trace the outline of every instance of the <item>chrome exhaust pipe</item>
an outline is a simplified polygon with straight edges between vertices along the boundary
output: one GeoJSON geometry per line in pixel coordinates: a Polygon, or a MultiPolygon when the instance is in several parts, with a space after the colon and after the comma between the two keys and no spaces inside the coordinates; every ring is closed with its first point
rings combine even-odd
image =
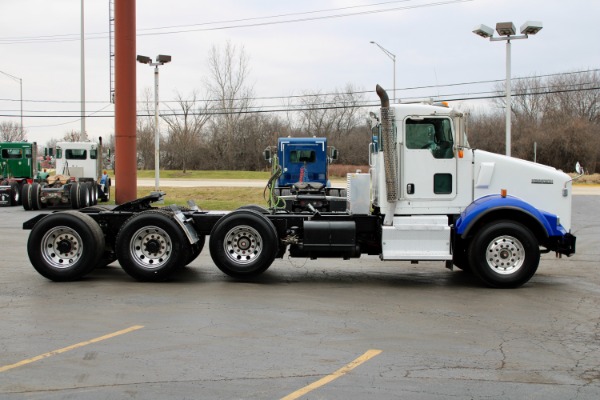
{"type": "Polygon", "coordinates": [[[394,139],[393,123],[394,119],[394,110],[390,108],[390,104],[389,97],[385,90],[378,84],[376,90],[381,102],[381,115],[382,135],[384,151],[384,166],[386,186],[387,198],[388,203],[394,203],[390,205],[392,216],[395,209],[395,202],[398,200],[397,174],[398,166],[396,147],[396,142],[394,139]]]}

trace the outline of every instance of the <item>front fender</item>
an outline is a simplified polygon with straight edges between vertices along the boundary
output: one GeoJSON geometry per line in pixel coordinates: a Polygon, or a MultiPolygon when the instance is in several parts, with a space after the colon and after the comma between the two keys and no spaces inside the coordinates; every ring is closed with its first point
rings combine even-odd
{"type": "Polygon", "coordinates": [[[479,221],[493,213],[502,213],[521,214],[526,220],[536,221],[539,225],[537,230],[544,233],[546,238],[554,236],[563,236],[567,234],[566,230],[558,223],[558,216],[538,209],[526,202],[514,196],[509,196],[503,197],[498,194],[492,194],[480,198],[471,203],[461,214],[455,225],[455,232],[463,238],[467,237],[470,231],[479,221]]]}

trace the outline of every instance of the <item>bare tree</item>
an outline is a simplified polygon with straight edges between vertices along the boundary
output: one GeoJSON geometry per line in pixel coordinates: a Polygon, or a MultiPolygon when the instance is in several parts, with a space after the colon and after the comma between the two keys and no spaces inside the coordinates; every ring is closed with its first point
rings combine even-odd
{"type": "Polygon", "coordinates": [[[208,102],[199,100],[196,92],[194,92],[189,99],[184,99],[181,94],[177,93],[177,99],[178,109],[175,110],[169,107],[171,111],[170,115],[163,115],[163,119],[167,124],[169,128],[168,141],[167,140],[170,156],[170,164],[177,167],[185,174],[189,166],[189,164],[195,151],[197,151],[200,140],[202,129],[210,117],[208,110],[208,102]]]}
{"type": "Polygon", "coordinates": [[[351,84],[347,84],[345,88],[330,94],[314,93],[308,93],[300,98],[299,127],[304,130],[309,134],[326,137],[330,137],[338,139],[345,133],[363,124],[363,119],[361,113],[360,104],[363,100],[363,96],[357,93],[356,89],[351,84]]]}
{"type": "Polygon", "coordinates": [[[4,121],[0,123],[0,141],[7,142],[26,141],[26,131],[21,129],[21,125],[13,122],[8,121],[4,121]]]}
{"type": "Polygon", "coordinates": [[[138,166],[144,169],[153,169],[154,166],[155,150],[154,111],[153,98],[151,91],[147,88],[144,92],[143,99],[140,103],[140,108],[138,112],[136,135],[137,147],[138,166]]]}
{"type": "MultiPolygon", "coordinates": [[[[537,149],[537,161],[571,172],[576,161],[581,161],[590,172],[596,172],[597,159],[600,155],[600,100],[600,76],[596,70],[579,73],[568,73],[545,78],[537,77],[517,80],[513,94],[512,111],[512,144],[513,156],[525,159],[533,160],[534,144],[537,149]]],[[[502,153],[504,125],[503,112],[493,111],[484,115],[480,115],[472,121],[470,139],[472,145],[491,151],[502,153]]],[[[504,107],[504,98],[495,101],[504,107]]],[[[503,89],[497,86],[498,93],[503,95],[503,89]]]]}
{"type": "Polygon", "coordinates": [[[554,112],[558,111],[563,115],[567,115],[589,121],[594,124],[600,124],[600,82],[600,74],[596,71],[587,71],[587,72],[571,74],[562,74],[549,80],[548,86],[552,92],[550,96],[551,101],[547,103],[550,111],[554,112]]]}
{"type": "Polygon", "coordinates": [[[208,61],[210,73],[210,79],[207,83],[210,96],[214,102],[211,132],[211,147],[214,151],[213,160],[219,168],[235,169],[236,161],[240,161],[241,153],[246,150],[242,146],[245,136],[241,130],[245,119],[249,117],[248,112],[252,104],[253,89],[247,83],[249,72],[249,60],[244,48],[235,46],[228,41],[223,50],[213,46],[210,52],[208,61]]]}
{"type": "Polygon", "coordinates": [[[63,136],[62,141],[71,142],[82,141],[83,137],[83,136],[80,131],[73,130],[66,132],[63,136]]]}

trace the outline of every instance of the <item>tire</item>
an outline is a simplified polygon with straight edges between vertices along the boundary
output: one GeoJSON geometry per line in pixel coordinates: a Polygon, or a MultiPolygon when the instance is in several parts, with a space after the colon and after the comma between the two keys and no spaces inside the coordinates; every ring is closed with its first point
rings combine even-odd
{"type": "Polygon", "coordinates": [[[469,263],[474,273],[488,286],[500,288],[516,288],[526,283],[535,273],[539,265],[540,253],[538,241],[531,231],[522,224],[512,221],[505,220],[491,223],[483,227],[470,243],[468,253],[469,263]]]}
{"type": "Polygon", "coordinates": [[[43,276],[54,281],[69,281],[78,280],[90,272],[98,265],[100,258],[104,251],[105,240],[101,228],[90,216],[74,211],[65,211],[48,215],[35,224],[29,236],[27,247],[29,259],[35,269],[43,276]]]}
{"type": "Polygon", "coordinates": [[[259,205],[251,204],[249,205],[245,205],[238,208],[238,210],[252,210],[258,212],[262,214],[268,214],[270,213],[268,209],[259,205]]]}
{"type": "Polygon", "coordinates": [[[30,184],[26,184],[22,186],[21,195],[21,199],[23,207],[23,208],[28,211],[33,209],[32,208],[31,203],[32,205],[31,194],[32,188],[30,184]]]}
{"type": "Polygon", "coordinates": [[[81,204],[79,198],[79,183],[77,182],[72,182],[69,191],[71,206],[73,209],[77,209],[81,208],[81,204]]]}
{"type": "Polygon", "coordinates": [[[90,195],[90,206],[93,206],[97,204],[97,193],[96,186],[95,182],[89,182],[88,184],[88,188],[90,195]]]}
{"type": "Polygon", "coordinates": [[[122,268],[131,276],[140,281],[152,281],[157,282],[167,280],[172,273],[182,266],[186,264],[190,256],[190,248],[188,240],[181,228],[174,220],[174,216],[170,213],[158,210],[148,210],[137,214],[128,219],[121,228],[116,239],[116,255],[122,268]]]}
{"type": "Polygon", "coordinates": [[[30,205],[32,210],[38,210],[42,209],[41,194],[41,186],[39,183],[35,182],[31,185],[30,200],[30,205]]]}
{"type": "Polygon", "coordinates": [[[79,208],[83,208],[88,207],[91,205],[90,199],[90,195],[89,186],[87,183],[81,183],[80,185],[79,183],[78,193],[79,197],[78,202],[79,200],[79,208]]]}
{"type": "Polygon", "coordinates": [[[10,184],[10,198],[9,202],[11,206],[14,205],[20,205],[21,203],[21,196],[20,189],[21,189],[18,183],[17,182],[13,182],[11,183],[10,184]]]}
{"type": "Polygon", "coordinates": [[[279,242],[277,232],[271,221],[258,212],[250,210],[236,210],[223,217],[216,223],[211,232],[209,242],[210,253],[214,262],[221,271],[234,278],[248,278],[256,276],[267,270],[275,258],[279,248],[279,242]]]}

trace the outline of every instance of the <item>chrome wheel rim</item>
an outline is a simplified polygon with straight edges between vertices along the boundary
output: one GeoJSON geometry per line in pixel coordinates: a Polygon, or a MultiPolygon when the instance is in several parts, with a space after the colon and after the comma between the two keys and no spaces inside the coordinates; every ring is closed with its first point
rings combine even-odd
{"type": "Polygon", "coordinates": [[[513,236],[504,235],[494,239],[487,247],[486,258],[488,266],[495,272],[501,275],[508,275],[513,274],[516,272],[523,266],[525,258],[525,250],[523,244],[513,236]]]}
{"type": "Polygon", "coordinates": [[[244,265],[249,264],[259,257],[262,252],[263,247],[262,238],[258,231],[251,227],[243,224],[232,229],[224,236],[224,250],[227,257],[235,263],[244,265]]]}
{"type": "Polygon", "coordinates": [[[42,256],[48,265],[58,269],[65,269],[73,266],[81,258],[83,249],[82,240],[79,234],[71,228],[64,226],[58,226],[47,232],[43,237],[41,243],[42,256]]]}
{"type": "Polygon", "coordinates": [[[165,265],[170,259],[172,252],[172,242],[170,237],[166,231],[156,226],[146,226],[135,232],[130,242],[130,252],[136,263],[144,268],[151,270],[158,269],[165,265]]]}

